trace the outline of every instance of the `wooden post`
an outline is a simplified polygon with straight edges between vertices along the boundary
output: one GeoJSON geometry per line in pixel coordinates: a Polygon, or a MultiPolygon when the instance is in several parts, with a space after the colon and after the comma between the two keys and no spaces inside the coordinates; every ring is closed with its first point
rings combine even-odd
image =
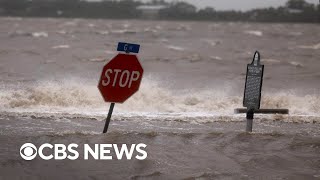
{"type": "MultiPolygon", "coordinates": [[[[289,110],[287,109],[255,109],[254,112],[256,114],[289,114],[289,110]]],[[[237,114],[242,114],[247,113],[248,109],[247,111],[247,108],[236,108],[238,109],[234,109],[234,113],[237,114]]]]}

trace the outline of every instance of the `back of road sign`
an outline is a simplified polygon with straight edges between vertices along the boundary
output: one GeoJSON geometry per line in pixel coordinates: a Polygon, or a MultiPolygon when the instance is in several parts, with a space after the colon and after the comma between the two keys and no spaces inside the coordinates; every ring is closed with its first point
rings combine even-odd
{"type": "Polygon", "coordinates": [[[260,65],[260,55],[258,51],[256,51],[253,59],[252,63],[247,65],[247,70],[245,87],[243,103],[243,106],[248,108],[249,109],[260,109],[261,93],[263,78],[264,69],[264,65],[260,65]]]}

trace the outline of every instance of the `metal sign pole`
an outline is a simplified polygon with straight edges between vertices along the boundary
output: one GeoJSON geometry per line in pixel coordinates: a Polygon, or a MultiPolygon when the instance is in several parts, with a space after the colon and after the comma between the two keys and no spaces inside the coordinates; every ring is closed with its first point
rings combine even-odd
{"type": "Polygon", "coordinates": [[[246,132],[252,132],[253,122],[254,115],[254,111],[253,109],[249,109],[246,114],[247,124],[246,128],[246,132]]]}
{"type": "MultiPolygon", "coordinates": [[[[117,51],[122,51],[126,53],[127,54],[129,54],[131,52],[135,53],[139,53],[140,45],[136,44],[132,44],[121,42],[118,43],[117,51]]],[[[111,103],[109,110],[108,115],[106,119],[105,127],[104,128],[103,133],[107,133],[108,129],[111,119],[113,111],[115,104],[116,103],[111,103]]]]}
{"type": "Polygon", "coordinates": [[[238,108],[234,110],[235,115],[236,114],[240,114],[245,113],[246,115],[247,124],[246,125],[246,132],[252,132],[253,126],[254,113],[255,114],[289,114],[289,109],[255,109],[250,109],[252,110],[245,108],[238,108]]]}
{"type": "Polygon", "coordinates": [[[254,115],[254,111],[260,109],[261,94],[263,77],[264,69],[264,65],[260,65],[260,52],[256,51],[253,58],[252,63],[247,65],[246,81],[245,83],[244,98],[243,103],[244,107],[247,107],[246,117],[247,121],[246,131],[248,132],[252,132],[253,120],[254,115]]]}
{"type": "Polygon", "coordinates": [[[237,114],[242,113],[246,113],[246,118],[247,122],[246,127],[246,132],[252,132],[253,126],[254,113],[261,114],[289,114],[289,110],[287,109],[260,109],[261,94],[263,78],[264,70],[264,65],[260,65],[260,52],[256,51],[253,58],[252,63],[247,65],[247,69],[245,87],[244,93],[243,106],[247,108],[238,108],[233,111],[237,114]]]}
{"type": "Polygon", "coordinates": [[[111,118],[115,104],[116,103],[111,103],[109,110],[108,115],[106,119],[105,127],[104,128],[103,133],[106,133],[108,129],[108,128],[111,118]]]}

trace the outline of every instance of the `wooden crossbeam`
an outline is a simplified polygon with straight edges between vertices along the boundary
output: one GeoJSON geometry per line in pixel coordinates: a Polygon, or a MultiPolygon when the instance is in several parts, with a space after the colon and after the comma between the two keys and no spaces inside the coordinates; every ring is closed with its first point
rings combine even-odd
{"type": "MultiPolygon", "coordinates": [[[[254,110],[254,113],[261,114],[289,114],[289,109],[257,109],[259,110],[254,110]]],[[[245,108],[238,108],[234,110],[234,113],[237,114],[247,113],[247,109],[245,108]]]]}

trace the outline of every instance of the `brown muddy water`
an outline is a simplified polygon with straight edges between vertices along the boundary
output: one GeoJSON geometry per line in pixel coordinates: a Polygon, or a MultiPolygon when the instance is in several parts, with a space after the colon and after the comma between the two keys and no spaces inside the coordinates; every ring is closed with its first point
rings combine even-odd
{"type": "Polygon", "coordinates": [[[320,26],[316,24],[272,24],[195,22],[90,20],[80,19],[48,19],[0,18],[0,163],[0,179],[320,179],[320,26]],[[140,91],[123,104],[116,104],[108,134],[101,134],[109,105],[104,102],[97,88],[100,73],[104,64],[117,54],[116,46],[119,41],[131,42],[141,44],[139,58],[145,71],[140,91]],[[82,160],[43,160],[38,157],[31,161],[26,161],[21,158],[19,152],[21,145],[28,142],[39,146],[44,143],[59,144],[133,144],[146,143],[148,156],[146,160],[82,160]],[[245,133],[245,116],[233,114],[234,108],[242,107],[242,98],[245,78],[246,64],[250,63],[255,50],[259,50],[262,56],[262,62],[265,66],[265,74],[262,95],[262,108],[290,108],[290,115],[255,115],[254,132],[250,134],[245,133]]]}

